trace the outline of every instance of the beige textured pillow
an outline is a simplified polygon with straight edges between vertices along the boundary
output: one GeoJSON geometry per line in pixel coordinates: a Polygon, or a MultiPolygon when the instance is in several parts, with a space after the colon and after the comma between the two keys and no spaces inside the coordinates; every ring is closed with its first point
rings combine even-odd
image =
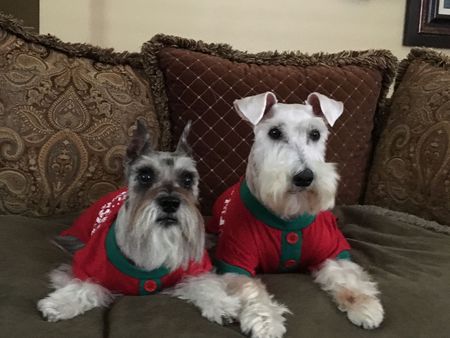
{"type": "Polygon", "coordinates": [[[44,216],[80,211],[106,192],[116,189],[122,182],[122,162],[126,145],[136,119],[144,118],[152,130],[155,146],[159,135],[159,129],[148,84],[143,76],[140,55],[124,53],[120,54],[86,45],[63,43],[54,37],[34,35],[24,30],[16,21],[0,15],[0,213],[44,216]]]}
{"type": "Polygon", "coordinates": [[[407,58],[401,62],[391,103],[389,115],[376,151],[365,200],[366,204],[374,204],[396,210],[406,212],[445,224],[450,225],[450,57],[428,49],[413,49],[407,58]]]}

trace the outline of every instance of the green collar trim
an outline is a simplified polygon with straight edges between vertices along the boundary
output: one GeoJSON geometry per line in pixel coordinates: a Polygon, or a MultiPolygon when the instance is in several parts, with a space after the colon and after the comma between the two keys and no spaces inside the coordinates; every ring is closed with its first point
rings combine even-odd
{"type": "Polygon", "coordinates": [[[351,255],[349,251],[348,250],[344,250],[340,252],[336,257],[336,259],[340,260],[342,259],[347,260],[351,260],[351,255]]]}
{"type": "Polygon", "coordinates": [[[259,202],[255,196],[251,192],[245,180],[243,180],[240,186],[240,196],[243,202],[246,207],[255,218],[271,227],[282,230],[294,231],[295,230],[300,230],[307,227],[315,220],[315,216],[305,213],[301,215],[295,219],[291,220],[286,220],[282,219],[275,215],[259,202]]]}
{"type": "Polygon", "coordinates": [[[154,279],[158,279],[169,273],[169,271],[167,268],[163,267],[158,268],[151,271],[144,270],[139,268],[133,264],[124,256],[119,247],[116,241],[115,230],[115,221],[111,226],[108,232],[106,239],[106,253],[109,260],[118,270],[127,275],[135,278],[143,280],[154,279]]]}
{"type": "Polygon", "coordinates": [[[217,274],[234,273],[244,275],[251,277],[252,275],[250,272],[244,269],[234,265],[229,264],[221,260],[216,259],[215,258],[213,262],[217,270],[217,274]]]}

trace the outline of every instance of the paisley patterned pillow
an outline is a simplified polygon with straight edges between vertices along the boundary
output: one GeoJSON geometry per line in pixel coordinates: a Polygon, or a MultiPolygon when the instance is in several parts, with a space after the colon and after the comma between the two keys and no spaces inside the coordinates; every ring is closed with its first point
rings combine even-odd
{"type": "Polygon", "coordinates": [[[378,145],[373,164],[365,200],[369,204],[374,204],[396,210],[411,213],[444,224],[450,225],[450,57],[427,49],[413,49],[407,58],[401,62],[388,117],[378,145]]]}
{"type": "Polygon", "coordinates": [[[116,53],[81,44],[66,44],[51,36],[41,36],[28,33],[15,20],[2,16],[0,20],[0,213],[45,216],[79,211],[105,193],[113,190],[122,184],[122,162],[126,145],[136,119],[143,118],[151,128],[154,144],[159,140],[159,129],[148,84],[142,75],[140,54],[116,53]]]}

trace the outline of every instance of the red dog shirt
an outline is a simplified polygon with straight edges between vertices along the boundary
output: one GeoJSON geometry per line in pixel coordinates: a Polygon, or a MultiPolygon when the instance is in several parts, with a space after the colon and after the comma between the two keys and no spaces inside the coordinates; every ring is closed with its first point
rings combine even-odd
{"type": "Polygon", "coordinates": [[[341,259],[350,258],[349,252],[350,246],[338,228],[334,215],[327,211],[321,212],[315,216],[305,214],[293,220],[288,221],[281,219],[272,213],[257,200],[250,191],[245,180],[231,187],[221,195],[215,203],[213,209],[213,216],[207,226],[207,231],[219,234],[219,241],[216,249],[215,264],[220,273],[232,272],[250,275],[257,273],[291,272],[306,268],[311,270],[317,267],[328,258],[336,258],[341,259]]]}
{"type": "Polygon", "coordinates": [[[72,236],[78,238],[86,245],[74,253],[72,267],[74,277],[83,280],[89,280],[99,284],[113,292],[129,295],[142,295],[154,293],[164,288],[172,286],[179,282],[184,277],[197,275],[211,270],[212,266],[206,250],[201,262],[191,261],[186,269],[180,268],[171,272],[167,268],[163,267],[150,271],[143,270],[137,267],[124,256],[116,242],[114,227],[116,217],[121,206],[126,199],[128,189],[122,189],[111,193],[102,198],[85,211],[68,230],[62,232],[61,236],[72,236]]]}

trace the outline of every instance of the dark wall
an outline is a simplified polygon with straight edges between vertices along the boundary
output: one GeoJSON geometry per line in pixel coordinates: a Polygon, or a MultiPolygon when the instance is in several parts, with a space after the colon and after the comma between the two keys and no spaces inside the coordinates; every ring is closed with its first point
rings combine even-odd
{"type": "Polygon", "coordinates": [[[12,15],[17,18],[24,22],[25,26],[34,28],[32,30],[39,33],[39,0],[0,0],[0,11],[4,13],[12,15]]]}

